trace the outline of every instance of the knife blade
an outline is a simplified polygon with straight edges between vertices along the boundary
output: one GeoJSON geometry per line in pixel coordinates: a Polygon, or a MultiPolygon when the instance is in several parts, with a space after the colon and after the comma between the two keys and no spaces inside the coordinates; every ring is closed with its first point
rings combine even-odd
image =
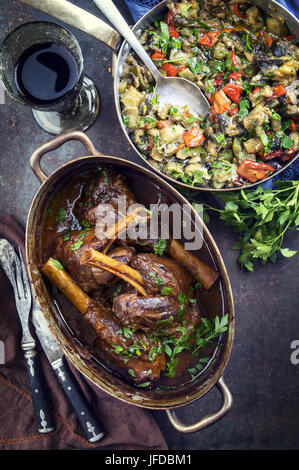
{"type": "Polygon", "coordinates": [[[101,425],[95,417],[91,408],[87,403],[85,398],[81,390],[65,360],[63,351],[62,351],[50,330],[48,325],[34,298],[33,297],[32,318],[36,333],[39,339],[41,345],[53,369],[56,376],[80,423],[89,442],[94,443],[99,441],[105,437],[105,433],[101,425]]]}
{"type": "Polygon", "coordinates": [[[21,345],[24,352],[31,393],[35,414],[38,424],[38,431],[41,433],[49,433],[54,429],[52,415],[50,410],[49,399],[44,385],[45,381],[43,375],[36,349],[36,343],[29,329],[29,317],[32,299],[30,285],[28,280],[25,266],[22,257],[20,249],[20,260],[18,257],[12,245],[5,239],[0,239],[0,263],[4,271],[13,287],[15,297],[16,307],[20,319],[22,330],[22,338],[21,345]]]}

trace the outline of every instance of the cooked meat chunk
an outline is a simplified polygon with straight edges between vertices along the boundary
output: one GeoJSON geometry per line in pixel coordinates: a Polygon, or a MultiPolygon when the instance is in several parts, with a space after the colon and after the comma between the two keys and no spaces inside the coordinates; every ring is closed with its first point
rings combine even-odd
{"type": "Polygon", "coordinates": [[[192,282],[192,280],[189,274],[184,268],[180,266],[173,260],[167,257],[150,254],[139,254],[134,257],[131,266],[139,272],[144,280],[148,294],[155,294],[160,293],[162,289],[166,287],[171,290],[167,294],[177,297],[180,292],[188,292],[192,282]]]}
{"type": "Polygon", "coordinates": [[[85,210],[84,215],[84,219],[88,221],[92,225],[94,225],[100,221],[99,219],[105,216],[106,217],[105,211],[101,211],[101,205],[109,203],[117,215],[118,212],[120,218],[124,217],[129,206],[136,203],[135,197],[127,185],[123,177],[106,168],[100,171],[100,175],[96,181],[91,184],[83,197],[83,202],[85,210]],[[123,206],[119,202],[119,197],[122,197],[124,202],[123,206]]]}
{"type": "MultiPolygon", "coordinates": [[[[82,255],[87,249],[92,248],[100,251],[106,246],[107,240],[99,240],[95,235],[94,229],[86,231],[76,231],[68,234],[68,238],[66,241],[64,236],[58,237],[56,247],[56,257],[69,272],[74,280],[79,284],[84,291],[89,292],[94,290],[101,286],[109,283],[114,279],[114,275],[106,271],[96,267],[92,267],[92,268],[81,265],[80,260],[82,255]]],[[[133,258],[135,251],[133,247],[116,247],[109,252],[109,256],[110,256],[125,264],[129,264],[133,258]]]]}
{"type": "Polygon", "coordinates": [[[170,324],[174,321],[177,320],[180,309],[180,305],[175,298],[167,296],[139,296],[135,293],[121,294],[113,299],[113,312],[123,325],[139,329],[146,331],[158,328],[165,324],[166,322],[170,324]]]}
{"type": "Polygon", "coordinates": [[[165,357],[164,352],[157,353],[149,355],[153,348],[157,351],[159,347],[162,351],[161,345],[156,338],[155,343],[151,343],[148,337],[144,334],[140,332],[131,332],[130,337],[125,337],[122,332],[122,326],[109,309],[99,304],[91,303],[84,316],[84,320],[88,322],[93,327],[97,334],[96,346],[101,350],[118,366],[126,370],[133,370],[135,375],[135,380],[138,384],[143,381],[154,381],[159,379],[161,372],[165,367],[165,357]]]}

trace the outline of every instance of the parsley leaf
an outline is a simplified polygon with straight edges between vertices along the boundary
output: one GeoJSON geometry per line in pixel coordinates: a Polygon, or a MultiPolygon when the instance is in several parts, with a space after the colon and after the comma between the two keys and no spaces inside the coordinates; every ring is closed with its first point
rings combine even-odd
{"type": "Polygon", "coordinates": [[[158,255],[162,256],[167,246],[167,243],[165,239],[159,239],[159,242],[155,243],[153,249],[154,247],[154,252],[157,256],[158,255]]]}

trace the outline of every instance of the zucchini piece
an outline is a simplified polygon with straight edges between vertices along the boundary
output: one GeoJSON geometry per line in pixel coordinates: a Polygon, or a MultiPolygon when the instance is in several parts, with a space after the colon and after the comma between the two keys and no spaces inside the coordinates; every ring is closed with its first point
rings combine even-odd
{"type": "Polygon", "coordinates": [[[234,155],[237,156],[241,154],[242,152],[242,147],[241,140],[239,138],[235,137],[233,140],[233,144],[232,147],[234,155]]]}
{"type": "Polygon", "coordinates": [[[249,154],[253,154],[262,150],[264,146],[260,138],[250,138],[250,139],[243,143],[246,150],[249,154]]]}
{"type": "Polygon", "coordinates": [[[145,92],[140,92],[133,86],[131,86],[121,99],[122,104],[126,107],[135,107],[139,108],[144,98],[144,96],[145,92]]]}

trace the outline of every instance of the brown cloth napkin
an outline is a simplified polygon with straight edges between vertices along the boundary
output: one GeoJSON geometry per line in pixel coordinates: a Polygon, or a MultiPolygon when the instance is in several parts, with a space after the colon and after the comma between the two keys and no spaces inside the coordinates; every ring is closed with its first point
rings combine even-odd
{"type": "MultiPolygon", "coordinates": [[[[36,424],[25,363],[20,343],[21,339],[21,330],[19,318],[16,310],[13,291],[8,279],[0,267],[0,342],[0,348],[4,345],[5,355],[0,364],[0,450],[43,450],[107,448],[117,450],[167,450],[167,445],[154,419],[149,411],[123,403],[102,391],[88,381],[70,365],[75,377],[79,383],[86,398],[106,432],[106,437],[96,444],[91,444],[86,440],[72,408],[66,398],[43,352],[38,344],[39,355],[50,394],[51,406],[55,422],[55,430],[48,434],[39,434],[36,424]]],[[[16,247],[21,245],[24,250],[24,232],[16,222],[7,214],[0,218],[0,237],[5,238],[16,247]]]]}

